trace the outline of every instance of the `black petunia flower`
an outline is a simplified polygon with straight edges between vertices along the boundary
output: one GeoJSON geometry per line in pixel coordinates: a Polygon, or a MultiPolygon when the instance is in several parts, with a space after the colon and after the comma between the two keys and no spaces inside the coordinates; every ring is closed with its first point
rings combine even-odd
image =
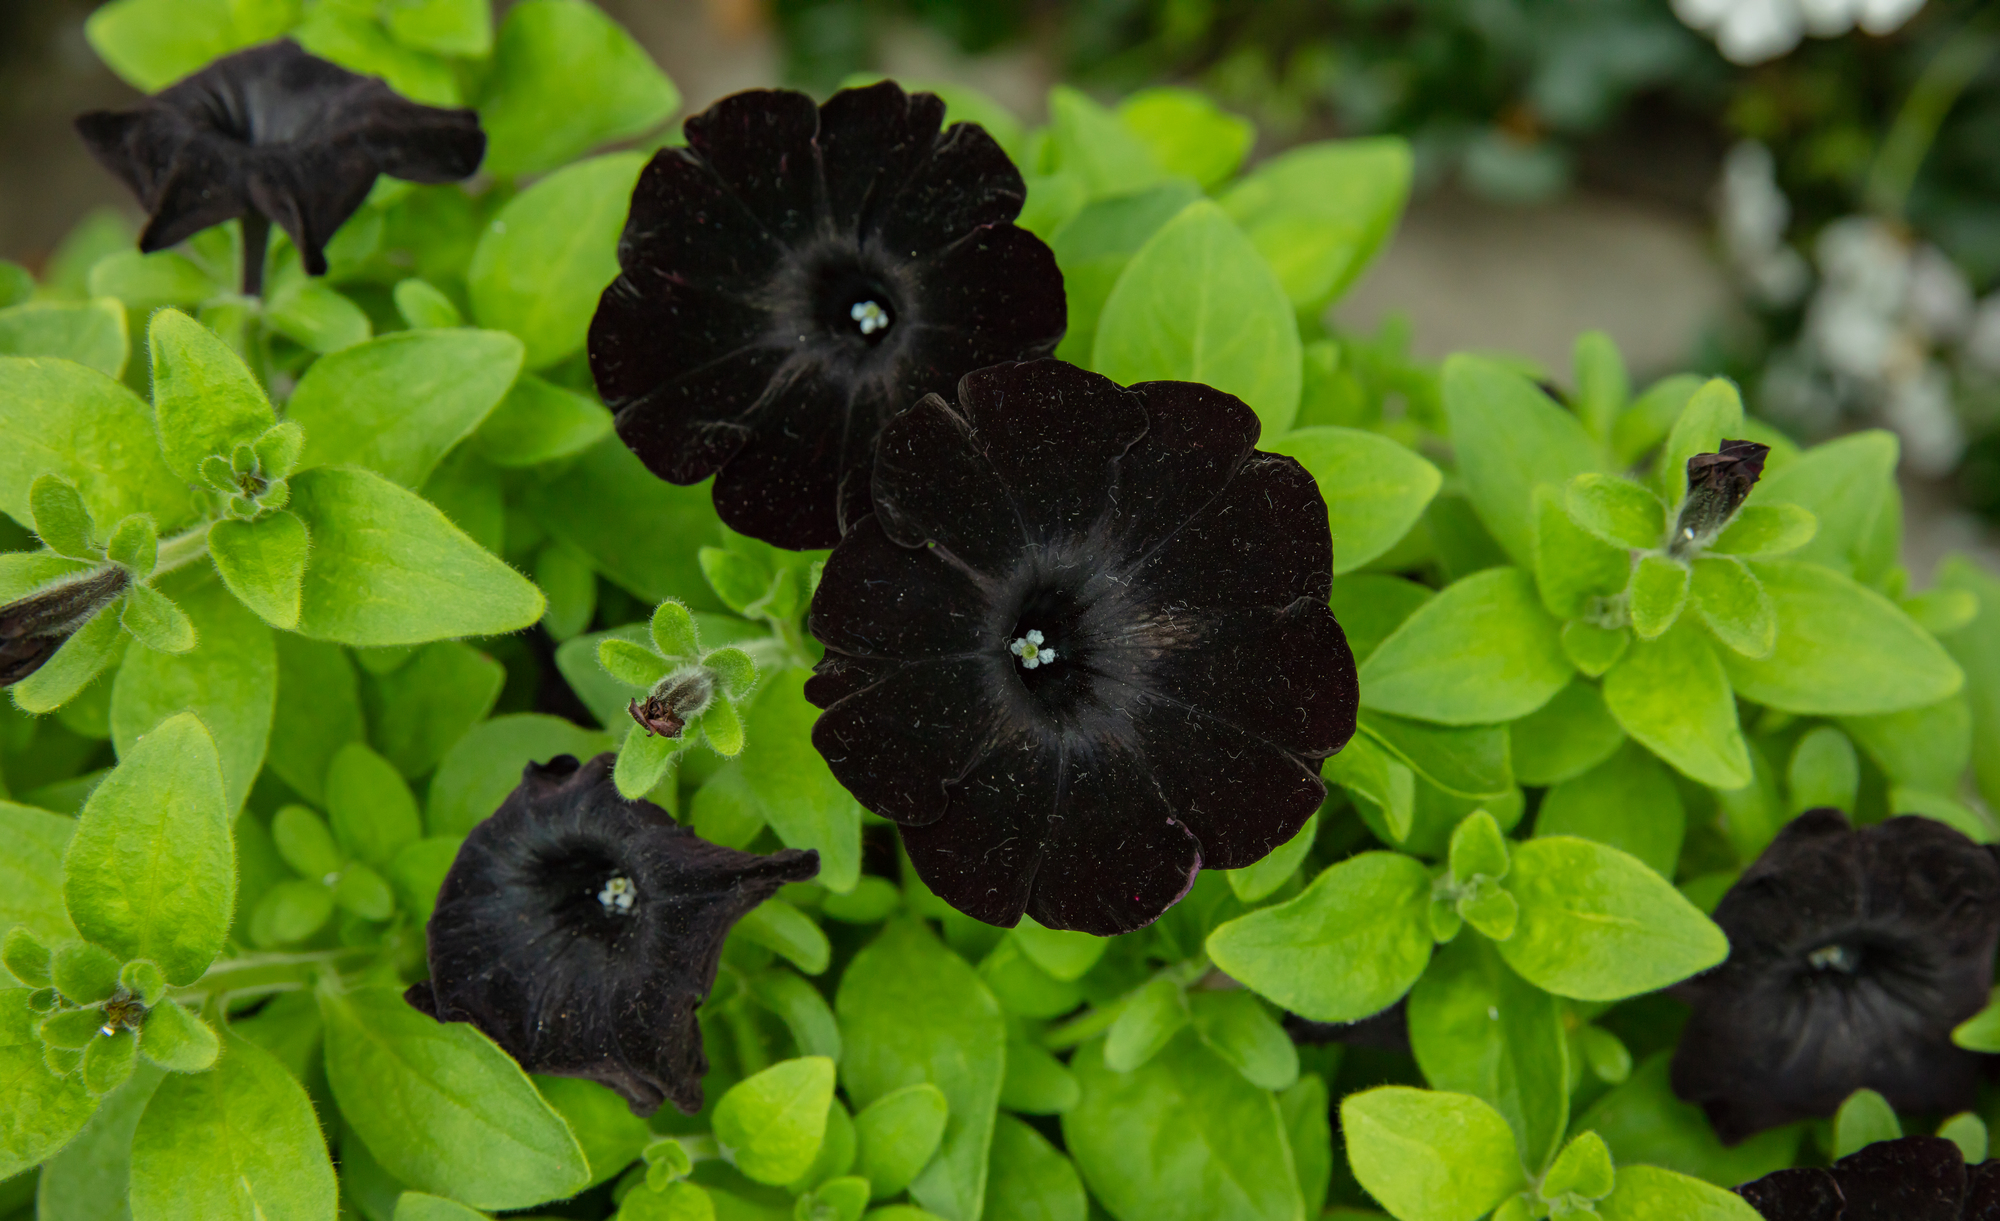
{"type": "Polygon", "coordinates": [[[828,648],[805,692],[823,710],[812,736],[834,773],[866,807],[897,822],[918,874],[949,904],[990,924],[1013,925],[1025,911],[1048,927],[1112,934],[1148,924],[1186,893],[1199,867],[1245,867],[1291,837],[1323,800],[1317,761],[1344,745],[1354,730],[1358,692],[1354,658],[1327,604],[1332,555],[1325,504],[1312,478],[1291,458],[1257,452],[1258,418],[1234,396],[1193,383],[1155,382],[1129,388],[1055,360],[982,369],[962,380],[956,409],[933,394],[885,427],[873,470],[873,514],[854,524],[830,557],[812,606],[811,629],[828,648]]]}
{"type": "Polygon", "coordinates": [[[100,611],[125,592],[130,580],[130,572],[122,567],[107,567],[46,586],[0,608],[0,688],[20,682],[39,670],[69,638],[100,611]]]}
{"type": "Polygon", "coordinates": [[[467,1021],[477,1026],[530,1071],[598,1080],[623,1095],[635,1113],[648,1116],[667,1098],[689,1114],[700,1109],[706,1062],[695,1013],[713,984],[724,939],[735,922],[787,883],[806,881],[818,873],[817,852],[786,850],[762,857],[701,840],[651,802],[622,800],[611,779],[614,755],[606,753],[583,765],[567,755],[524,769],[523,782],[495,813],[471,832],[446,877],[427,930],[431,980],[408,989],[408,1002],[442,1021],[467,1021]]]}
{"type": "Polygon", "coordinates": [[[1913,1136],[1871,1144],[1825,1169],[1813,1167],[1781,1170],[1735,1189],[1768,1221],[2000,1221],[2000,1162],[1988,1161],[1967,1167],[1957,1144],[1936,1136],[1913,1136]]]}
{"type": "Polygon", "coordinates": [[[1724,439],[1718,452],[1693,455],[1686,463],[1687,491],[1674,530],[1672,549],[1676,554],[1703,547],[1723,529],[1759,481],[1770,447],[1753,441],[1724,439]]]}
{"type": "Polygon", "coordinates": [[[688,147],[660,150],[640,177],[618,253],[622,272],[603,296],[588,337],[591,368],[625,442],[661,479],[688,485],[715,474],[713,500],[723,521],[741,532],[790,549],[829,547],[838,541],[840,481],[853,472],[864,482],[878,429],[906,406],[980,367],[1049,353],[1066,330],[1064,286],[1052,254],[1036,237],[1012,224],[1024,200],[1023,179],[996,142],[978,125],[960,123],[940,132],[944,103],[885,82],[838,93],[818,108],[804,93],[767,89],[735,94],[685,122],[688,147]]]}
{"type": "Polygon", "coordinates": [[[1817,808],[1790,823],[1720,902],[1713,916],[1732,943],[1728,961],[1677,990],[1694,1007],[1671,1066],[1675,1093],[1703,1107],[1726,1143],[1793,1120],[1831,1115],[1856,1088],[1874,1088],[1899,1111],[1950,1112],[1969,1108],[1974,1100],[1980,1058],[1950,1042],[1952,1028],[1985,1006],[1992,985],[1996,941],[2000,941],[2000,865],[1991,851],[1936,820],[1904,815],[1870,827],[1852,828],[1836,810],[1817,808]]]}
{"type": "Polygon", "coordinates": [[[431,108],[402,98],[380,79],[358,75],[309,54],[288,38],[227,55],[126,112],[87,112],[75,124],[94,156],[133,191],[151,216],[139,244],[147,252],[169,247],[212,225],[239,218],[243,221],[243,290],[260,293],[268,223],[275,221],[291,236],[310,275],[325,273],[324,245],[366,199],[379,173],[424,184],[460,180],[477,171],[486,143],[474,111],[431,108]]]}

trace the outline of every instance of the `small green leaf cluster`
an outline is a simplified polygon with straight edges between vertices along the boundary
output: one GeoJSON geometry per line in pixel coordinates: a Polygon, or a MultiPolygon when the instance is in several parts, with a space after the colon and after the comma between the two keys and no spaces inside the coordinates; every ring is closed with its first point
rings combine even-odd
{"type": "MultiPolygon", "coordinates": [[[[251,1216],[451,1221],[567,1200],[566,1216],[1275,1221],[1381,1207],[1400,1219],[1744,1216],[1725,1186],[1903,1131],[1879,1097],[1851,1099],[1816,1146],[1798,1125],[1727,1147],[1666,1083],[1675,1021],[1656,993],[1721,961],[1728,945],[1705,913],[1793,814],[1829,804],[1865,820],[1916,811],[1992,841],[2000,755],[2000,580],[1955,559],[1922,594],[1899,566],[1894,439],[1869,431],[1803,451],[1745,413],[1728,383],[1673,376],[1635,395],[1608,339],[1581,338],[1565,402],[1542,391],[1549,372],[1485,356],[1416,361],[1400,323],[1363,337],[1323,321],[1391,233],[1409,188],[1410,150],[1393,139],[1310,143],[1246,168],[1251,128],[1189,90],[1147,90],[1112,107],[1062,87],[1035,131],[969,89],[941,86],[954,118],[982,121],[1018,161],[1030,188],[1023,223],[1048,241],[1066,278],[1071,328],[1058,354],[1124,381],[1193,378],[1238,394],[1321,489],[1333,542],[1331,601],[1361,668],[1359,732],[1323,769],[1329,798],[1298,834],[1246,869],[1209,872],[1154,926],[1116,938],[978,923],[938,901],[814,749],[807,619],[823,554],[783,552],[722,529],[708,489],[659,481],[616,438],[581,353],[644,154],[593,150],[656,131],[678,98],[626,33],[584,0],[523,0],[495,27],[485,1],[114,0],[91,17],[90,40],[125,79],[154,88],[232,49],[280,34],[426,102],[477,105],[493,149],[472,187],[383,182],[330,244],[324,279],[275,237],[264,300],[239,297],[234,226],[143,256],[115,225],[88,221],[40,283],[1,270],[0,537],[0,607],[92,586],[56,651],[0,711],[0,1002],[0,1216],[33,1194],[43,1218],[251,1216]],[[529,763],[617,750],[616,781],[719,845],[817,850],[822,868],[736,925],[699,1018],[708,1066],[703,1111],[641,1118],[593,1081],[531,1076],[470,1025],[437,1023],[402,998],[425,971],[423,926],[463,836],[503,803],[529,763]],[[1771,445],[1765,476],[1734,517],[1680,537],[1687,460],[1729,436],[1771,445]],[[1411,1054],[1293,1040],[1300,1024],[1366,1021],[1400,1004],[1411,1054]]],[[[1963,1046],[2000,1050],[2000,1003],[1958,1028],[1963,1046]]],[[[1940,1129],[1983,1158],[1985,1128],[1968,1114],[1940,1129]]]]}

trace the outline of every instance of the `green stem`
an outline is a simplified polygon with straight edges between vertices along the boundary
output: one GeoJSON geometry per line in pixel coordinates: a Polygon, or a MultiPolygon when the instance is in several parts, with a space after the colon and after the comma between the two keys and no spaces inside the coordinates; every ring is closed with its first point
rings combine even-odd
{"type": "Polygon", "coordinates": [[[1873,212],[1891,219],[1903,221],[1910,191],[1948,113],[1971,82],[1978,77],[2000,47],[2000,40],[1986,30],[1967,28],[1948,39],[1923,70],[1898,113],[1870,171],[1865,196],[1873,212]]]}
{"type": "Polygon", "coordinates": [[[159,543],[157,564],[153,575],[155,579],[205,557],[208,552],[208,533],[209,523],[204,523],[182,533],[163,540],[159,543]]]}
{"type": "Polygon", "coordinates": [[[370,950],[354,947],[312,952],[254,954],[223,960],[215,964],[194,984],[171,990],[170,995],[179,1000],[199,1003],[215,997],[256,992],[292,991],[309,987],[320,973],[344,960],[367,955],[370,950]]]}

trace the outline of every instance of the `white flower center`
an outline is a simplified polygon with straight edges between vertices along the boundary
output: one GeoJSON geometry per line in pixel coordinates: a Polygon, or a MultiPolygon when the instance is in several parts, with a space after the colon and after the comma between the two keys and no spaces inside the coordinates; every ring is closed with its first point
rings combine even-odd
{"type": "Polygon", "coordinates": [[[596,897],[608,914],[629,914],[636,901],[636,888],[629,878],[621,875],[609,878],[596,897]]]}
{"type": "Polygon", "coordinates": [[[1044,664],[1054,663],[1058,658],[1055,648],[1043,646],[1044,634],[1039,630],[1030,630],[1023,637],[1013,640],[1009,646],[1009,651],[1018,658],[1024,669],[1033,670],[1044,664]]]}
{"type": "Polygon", "coordinates": [[[866,300],[854,304],[850,311],[850,317],[858,326],[863,336],[868,336],[891,326],[891,317],[885,308],[873,300],[866,300]]]}
{"type": "Polygon", "coordinates": [[[1834,943],[1819,948],[1809,953],[1808,960],[1811,966],[1819,970],[1832,970],[1847,974],[1854,974],[1858,967],[1857,957],[1852,949],[1844,944],[1834,943]]]}

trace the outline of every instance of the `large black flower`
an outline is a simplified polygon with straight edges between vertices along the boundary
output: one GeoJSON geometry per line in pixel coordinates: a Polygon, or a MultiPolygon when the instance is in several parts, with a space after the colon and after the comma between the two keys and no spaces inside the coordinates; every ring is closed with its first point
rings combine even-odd
{"type": "Polygon", "coordinates": [[[817,875],[817,853],[786,850],[762,857],[702,841],[652,803],[621,799],[611,779],[614,756],[607,753],[583,765],[567,755],[525,769],[522,783],[495,813],[471,832],[446,877],[427,931],[431,979],[408,990],[410,1003],[443,1021],[471,1021],[531,1071],[595,1079],[620,1092],[637,1114],[649,1115],[667,1098],[689,1114],[700,1108],[706,1063],[695,1013],[713,983],[724,938],[736,921],[784,885],[817,875]]]}
{"type": "Polygon", "coordinates": [[[944,103],[885,83],[839,92],[821,107],[801,92],[770,90],[736,93],[686,122],[687,147],[659,151],[639,180],[619,251],[622,273],[605,292],[589,333],[590,366],[626,444],[661,478],[687,485],[716,474],[713,499],[722,520],[739,531],[790,549],[830,547],[840,538],[836,506],[842,476],[866,470],[880,426],[908,405],[981,366],[1050,353],[1065,331],[1066,307],[1061,275],[1047,246],[1012,223],[1024,201],[1023,179],[996,142],[978,125],[960,123],[940,132],[944,103]]]}
{"type": "Polygon", "coordinates": [[[92,154],[136,194],[151,217],[139,245],[148,252],[169,247],[212,225],[241,218],[244,232],[244,292],[259,293],[268,223],[275,220],[294,241],[310,274],[325,273],[324,245],[368,195],[379,173],[426,184],[464,179],[478,169],[486,143],[474,111],[432,108],[403,99],[381,80],[353,73],[309,54],[288,38],[225,56],[127,112],[87,112],[75,122],[92,154]]]}
{"type": "Polygon", "coordinates": [[[822,709],[813,739],[836,775],[866,807],[899,823],[916,871],[949,904],[990,924],[1013,925],[1024,911],[1048,926],[1110,935],[1147,924],[1184,895],[1199,868],[1247,866],[1293,835],[1324,798],[1317,761],[1343,746],[1354,731],[1358,692],[1354,658],[1327,604],[1332,552],[1325,504],[1313,480],[1294,459],[1255,451],[1259,421],[1236,397],[1195,383],[1155,382],[1129,388],[1055,360],[982,369],[962,379],[956,409],[933,394],[885,427],[873,470],[873,513],[854,524],[830,557],[812,607],[811,628],[828,650],[805,692],[822,709]]]}
{"type": "Polygon", "coordinates": [[[1736,1189],[1768,1221],[2000,1221],[2000,1162],[1987,1161],[1968,1167],[1957,1144],[1935,1136],[1913,1136],[1872,1144],[1824,1169],[1815,1167],[1780,1170],[1736,1189]]]}
{"type": "Polygon", "coordinates": [[[1672,1085],[1682,1099],[1702,1105],[1721,1138],[1729,1142],[1793,1120],[1832,1115],[1847,1096],[1863,1086],[1880,1092],[1901,1112],[1953,1112],[1973,1104],[1980,1060],[1951,1042],[1950,1030],[1985,1005],[1993,981],[1996,940],[2000,940],[2000,865],[1992,852],[1935,820],[1908,815],[1856,829],[1836,810],[1817,808],[1790,823],[1720,902],[1713,917],[1730,938],[1727,962],[1678,990],[1694,1007],[1672,1064],[1672,1085]]]}

